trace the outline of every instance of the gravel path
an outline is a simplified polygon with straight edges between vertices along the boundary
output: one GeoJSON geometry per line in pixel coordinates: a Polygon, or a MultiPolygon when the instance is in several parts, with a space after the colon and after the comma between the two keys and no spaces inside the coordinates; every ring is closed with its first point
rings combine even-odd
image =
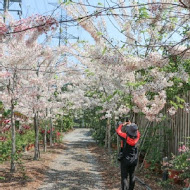
{"type": "Polygon", "coordinates": [[[76,129],[70,133],[66,134],[63,139],[66,149],[64,149],[62,154],[61,154],[50,164],[50,168],[45,177],[44,184],[37,190],[96,190],[104,190],[105,188],[102,179],[101,174],[98,170],[98,165],[97,161],[93,155],[88,149],[87,144],[94,141],[90,135],[90,129],[76,129]]]}

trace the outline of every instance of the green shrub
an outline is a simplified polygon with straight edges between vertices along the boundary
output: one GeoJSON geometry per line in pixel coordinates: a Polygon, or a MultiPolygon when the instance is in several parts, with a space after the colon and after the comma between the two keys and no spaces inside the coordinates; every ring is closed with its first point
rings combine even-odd
{"type": "Polygon", "coordinates": [[[3,142],[0,142],[0,162],[2,162],[6,160],[10,157],[11,153],[11,139],[10,138],[5,141],[3,142]]]}

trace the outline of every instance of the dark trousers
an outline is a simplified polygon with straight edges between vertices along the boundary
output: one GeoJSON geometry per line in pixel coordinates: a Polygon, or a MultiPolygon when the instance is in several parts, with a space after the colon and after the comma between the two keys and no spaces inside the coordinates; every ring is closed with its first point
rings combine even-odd
{"type": "Polygon", "coordinates": [[[121,161],[121,184],[122,190],[133,190],[135,185],[135,178],[134,173],[136,165],[136,163],[132,164],[130,164],[124,157],[121,161]],[[128,175],[129,177],[129,184],[128,181],[128,175]]]}

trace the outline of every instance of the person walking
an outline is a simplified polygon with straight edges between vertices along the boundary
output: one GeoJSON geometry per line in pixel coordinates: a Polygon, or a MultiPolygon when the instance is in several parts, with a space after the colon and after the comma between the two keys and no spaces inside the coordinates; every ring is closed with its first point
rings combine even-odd
{"type": "Polygon", "coordinates": [[[133,190],[135,185],[135,178],[134,174],[138,159],[137,146],[136,146],[140,138],[140,133],[138,130],[138,126],[134,123],[128,123],[130,124],[122,123],[124,124],[120,124],[116,131],[116,133],[120,136],[124,143],[122,148],[123,150],[122,155],[120,159],[121,175],[121,184],[122,190],[133,190]],[[128,181],[128,175],[129,177],[129,184],[128,181]],[[126,126],[124,127],[125,124],[126,126]]]}
{"type": "MultiPolygon", "coordinates": [[[[120,123],[119,121],[119,125],[121,125],[122,123],[121,131],[125,133],[126,133],[126,129],[127,125],[130,125],[131,123],[130,119],[131,118],[128,117],[124,118],[123,124],[121,121],[120,123]]],[[[121,139],[120,144],[120,153],[123,153],[123,147],[126,139],[120,136],[120,141],[121,139]]]]}

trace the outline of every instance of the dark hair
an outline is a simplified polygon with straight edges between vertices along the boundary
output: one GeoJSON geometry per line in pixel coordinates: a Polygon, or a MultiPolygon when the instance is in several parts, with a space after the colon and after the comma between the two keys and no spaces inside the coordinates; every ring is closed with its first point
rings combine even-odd
{"type": "Polygon", "coordinates": [[[119,117],[119,121],[125,122],[129,122],[130,121],[130,117],[128,116],[124,117],[119,117]]]}
{"type": "Polygon", "coordinates": [[[128,115],[126,118],[125,116],[125,121],[128,122],[130,121],[130,119],[128,115]]]}

